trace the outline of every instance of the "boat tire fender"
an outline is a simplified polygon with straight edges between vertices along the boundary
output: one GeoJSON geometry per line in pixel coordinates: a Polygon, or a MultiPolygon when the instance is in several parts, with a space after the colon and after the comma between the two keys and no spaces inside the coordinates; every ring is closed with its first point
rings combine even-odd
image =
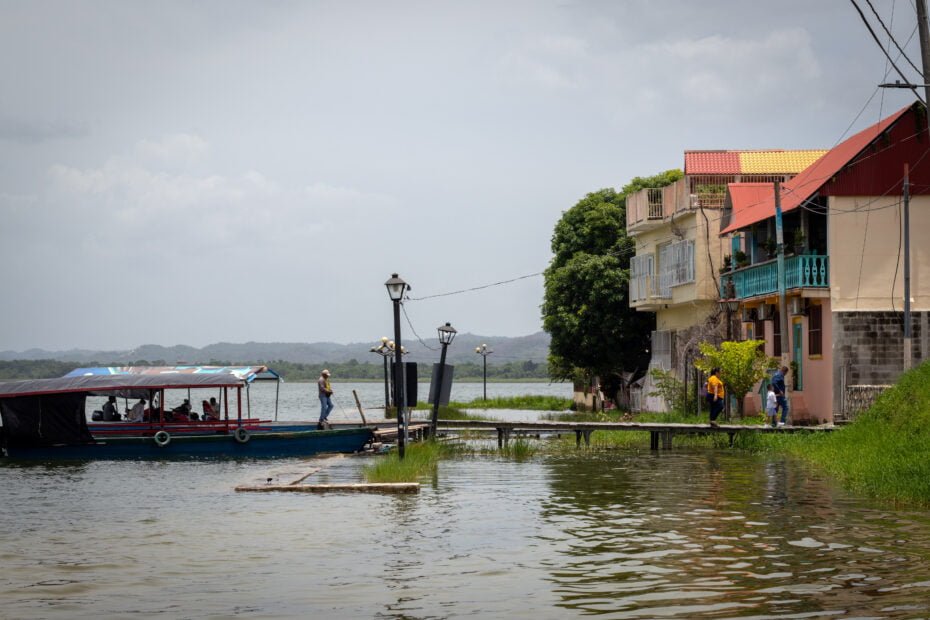
{"type": "Polygon", "coordinates": [[[248,430],[242,427],[240,427],[235,430],[234,434],[234,438],[237,443],[243,444],[247,443],[250,439],[250,434],[248,430]]]}
{"type": "Polygon", "coordinates": [[[166,431],[162,430],[157,432],[156,432],[153,438],[156,445],[161,448],[168,446],[171,440],[171,435],[166,431]]]}

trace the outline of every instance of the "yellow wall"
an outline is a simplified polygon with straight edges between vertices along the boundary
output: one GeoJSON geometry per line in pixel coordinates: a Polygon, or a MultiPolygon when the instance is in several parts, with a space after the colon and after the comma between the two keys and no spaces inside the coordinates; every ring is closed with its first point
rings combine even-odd
{"type": "MultiPolygon", "coordinates": [[[[899,245],[902,217],[901,196],[889,196],[879,199],[862,197],[840,198],[829,198],[828,238],[832,311],[875,310],[903,310],[903,249],[899,260],[899,245]]],[[[925,243],[930,235],[930,195],[911,198],[910,205],[911,291],[912,309],[930,310],[930,282],[924,276],[930,276],[930,247],[925,243]]]]}
{"type": "Polygon", "coordinates": [[[667,308],[659,309],[656,314],[656,330],[676,330],[685,329],[696,325],[703,324],[704,320],[715,310],[716,301],[695,301],[675,306],[671,305],[667,308]]]}
{"type": "MultiPolygon", "coordinates": [[[[686,239],[694,241],[695,283],[680,285],[672,288],[672,298],[663,303],[671,307],[696,301],[716,301],[718,297],[719,268],[722,262],[723,246],[729,243],[728,239],[722,240],[719,236],[720,210],[706,210],[707,221],[699,211],[687,211],[674,216],[674,228],[686,239]]],[[[636,239],[636,255],[653,253],[658,266],[658,245],[679,240],[679,237],[674,233],[672,224],[668,222],[655,229],[637,234],[636,239]]],[[[675,325],[679,327],[697,324],[705,317],[703,316],[691,318],[685,325],[675,325]]]]}

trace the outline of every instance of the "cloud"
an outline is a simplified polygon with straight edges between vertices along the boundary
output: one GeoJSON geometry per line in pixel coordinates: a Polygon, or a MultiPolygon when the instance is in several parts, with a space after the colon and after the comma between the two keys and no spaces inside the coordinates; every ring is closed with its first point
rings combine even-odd
{"type": "Polygon", "coordinates": [[[499,64],[505,78],[533,84],[553,90],[575,89],[583,84],[583,71],[585,64],[589,62],[587,44],[583,39],[564,35],[544,35],[527,40],[522,46],[505,53],[501,58],[499,64]]]}
{"type": "Polygon", "coordinates": [[[15,118],[7,116],[0,116],[0,140],[23,144],[36,144],[59,139],[71,139],[87,135],[88,131],[83,125],[67,121],[40,120],[23,118],[15,118]]]}
{"type": "Polygon", "coordinates": [[[209,144],[200,136],[195,134],[181,133],[175,133],[156,140],[142,140],[136,144],[136,152],[141,158],[165,165],[186,167],[203,160],[209,150],[209,144]]]}

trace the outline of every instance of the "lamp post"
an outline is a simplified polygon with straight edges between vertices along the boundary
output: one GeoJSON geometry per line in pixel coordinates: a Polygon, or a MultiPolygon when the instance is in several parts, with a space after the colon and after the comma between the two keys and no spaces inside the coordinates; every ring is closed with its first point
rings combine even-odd
{"type": "Polygon", "coordinates": [[[412,288],[395,273],[385,283],[389,297],[393,303],[395,368],[394,377],[394,391],[398,425],[398,453],[400,459],[404,459],[407,428],[406,419],[404,413],[406,401],[404,389],[404,378],[402,356],[400,321],[400,304],[406,291],[412,288]]]}
{"type": "Polygon", "coordinates": [[[387,416],[390,405],[390,400],[388,372],[388,359],[393,353],[393,349],[394,343],[385,336],[381,338],[379,345],[371,348],[370,351],[378,354],[383,357],[384,377],[385,405],[385,418],[387,416]]]}
{"type": "Polygon", "coordinates": [[[475,352],[483,356],[483,398],[486,402],[487,398],[486,384],[487,382],[487,356],[494,352],[485,344],[480,345],[482,346],[476,347],[475,352]]]}
{"type": "Polygon", "coordinates": [[[434,399],[430,430],[430,436],[435,438],[438,424],[438,414],[443,386],[444,370],[447,348],[452,342],[457,332],[448,321],[444,325],[437,328],[438,338],[441,345],[441,355],[438,369],[437,384],[434,394],[434,399]]]}
{"type": "Polygon", "coordinates": [[[723,294],[720,303],[726,313],[726,318],[727,322],[726,329],[726,340],[729,341],[732,339],[732,315],[739,310],[740,302],[737,297],[734,282],[730,278],[724,286],[723,294]]]}

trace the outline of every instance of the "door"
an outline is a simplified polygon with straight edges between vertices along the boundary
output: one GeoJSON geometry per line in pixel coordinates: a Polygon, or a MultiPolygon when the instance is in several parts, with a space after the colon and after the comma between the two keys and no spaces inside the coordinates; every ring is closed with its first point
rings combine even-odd
{"type": "Polygon", "coordinates": [[[796,371],[795,382],[795,389],[799,391],[803,391],[803,354],[802,350],[803,342],[803,326],[799,319],[793,325],[793,360],[796,371]]]}

